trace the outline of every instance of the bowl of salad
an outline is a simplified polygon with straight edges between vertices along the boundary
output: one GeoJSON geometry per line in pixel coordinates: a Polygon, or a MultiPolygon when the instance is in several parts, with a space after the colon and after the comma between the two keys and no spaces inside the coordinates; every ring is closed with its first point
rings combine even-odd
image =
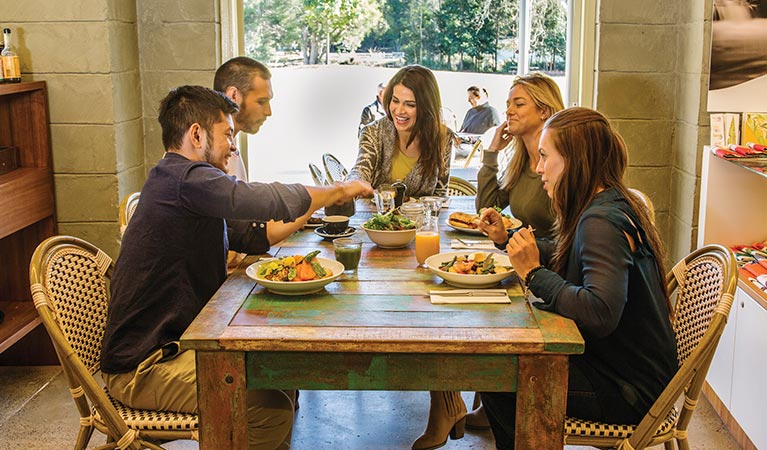
{"type": "Polygon", "coordinates": [[[436,254],[426,259],[425,263],[434,274],[442,278],[450,285],[461,288],[488,288],[498,284],[505,279],[511,276],[514,272],[507,255],[490,252],[463,252],[449,252],[436,254]]]}
{"type": "Polygon", "coordinates": [[[367,233],[368,237],[378,246],[382,248],[399,248],[407,246],[414,239],[416,231],[416,223],[402,215],[390,212],[382,215],[376,214],[370,219],[362,225],[363,230],[367,233]]]}
{"type": "Polygon", "coordinates": [[[318,292],[341,275],[344,269],[343,265],[337,261],[316,256],[321,252],[317,250],[305,255],[294,255],[277,258],[270,258],[261,260],[247,267],[246,274],[272,293],[283,295],[303,295],[318,292]]]}

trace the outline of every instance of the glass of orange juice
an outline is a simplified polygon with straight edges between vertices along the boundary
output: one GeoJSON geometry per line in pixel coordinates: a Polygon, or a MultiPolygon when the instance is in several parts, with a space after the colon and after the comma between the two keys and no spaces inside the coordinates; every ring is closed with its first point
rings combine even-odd
{"type": "Polygon", "coordinates": [[[427,215],[424,219],[424,225],[416,231],[415,242],[415,251],[418,264],[422,267],[426,267],[425,260],[430,256],[440,253],[440,238],[438,226],[438,218],[427,215]]]}

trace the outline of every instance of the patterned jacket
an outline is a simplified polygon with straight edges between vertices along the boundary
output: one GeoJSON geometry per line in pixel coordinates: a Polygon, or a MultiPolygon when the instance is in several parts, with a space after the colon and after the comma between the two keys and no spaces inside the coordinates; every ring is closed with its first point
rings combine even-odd
{"type": "MultiPolygon", "coordinates": [[[[356,163],[348,175],[349,180],[355,179],[368,181],[375,188],[383,184],[397,181],[391,179],[392,157],[396,148],[397,135],[393,122],[386,117],[384,117],[363,128],[360,138],[360,148],[356,163]]],[[[406,195],[418,197],[428,195],[445,195],[449,179],[453,132],[449,128],[443,148],[441,176],[430,178],[424,178],[422,165],[419,161],[403,181],[407,187],[406,195]]]]}

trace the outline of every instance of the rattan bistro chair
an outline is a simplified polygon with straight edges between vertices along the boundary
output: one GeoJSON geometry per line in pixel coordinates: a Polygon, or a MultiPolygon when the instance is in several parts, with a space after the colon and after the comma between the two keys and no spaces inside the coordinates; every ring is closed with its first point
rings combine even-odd
{"type": "Polygon", "coordinates": [[[335,182],[344,182],[348,174],[347,170],[339,160],[331,154],[325,153],[322,158],[327,177],[327,181],[331,184],[335,182]]]}
{"type": "Polygon", "coordinates": [[[107,436],[107,443],[96,449],[163,449],[155,442],[182,439],[198,440],[198,415],[171,412],[133,409],[112,398],[96,379],[95,374],[99,371],[101,344],[107,316],[108,296],[108,282],[113,266],[111,258],[96,247],[80,239],[67,236],[54,236],[41,243],[33,255],[30,265],[30,282],[34,305],[53,343],[80,416],[80,429],[75,446],[76,450],[85,450],[95,428],[107,436]]]}
{"type": "Polygon", "coordinates": [[[328,185],[327,179],[320,169],[313,163],[309,163],[309,168],[313,181],[316,186],[323,186],[328,185]]]}
{"type": "Polygon", "coordinates": [[[727,320],[737,283],[737,270],[734,254],[728,249],[719,245],[709,245],[695,251],[676,264],[666,278],[670,293],[676,292],[673,327],[676,334],[679,367],[678,371],[638,425],[617,425],[586,421],[568,417],[565,422],[565,445],[587,445],[602,448],[616,448],[621,450],[642,449],[664,443],[665,450],[672,450],[675,439],[680,450],[689,450],[688,436],[688,426],[695,408],[710,364],[727,320]],[[683,394],[685,398],[681,412],[676,411],[675,403],[683,394]]]}
{"type": "Polygon", "coordinates": [[[454,176],[450,176],[447,189],[447,196],[473,196],[477,194],[477,188],[472,184],[468,181],[462,178],[454,176]]]}
{"type": "Polygon", "coordinates": [[[140,197],[140,192],[135,192],[124,197],[120,204],[119,211],[119,215],[120,235],[123,235],[138,205],[140,197]]]}

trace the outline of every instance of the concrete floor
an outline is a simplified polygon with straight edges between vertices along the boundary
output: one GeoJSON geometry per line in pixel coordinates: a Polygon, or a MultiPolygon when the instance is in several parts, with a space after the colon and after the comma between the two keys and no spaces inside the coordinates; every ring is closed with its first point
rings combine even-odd
{"type": "MultiPolygon", "coordinates": [[[[302,391],[293,434],[293,449],[300,450],[374,450],[409,449],[412,442],[423,431],[428,411],[428,394],[423,392],[377,392],[302,391]]],[[[56,450],[72,448],[78,427],[78,417],[59,367],[0,367],[0,450],[32,449],[37,450],[56,450]]],[[[691,424],[690,441],[694,450],[735,450],[739,448],[706,400],[702,399],[691,424]]],[[[491,432],[468,431],[463,439],[448,442],[444,449],[465,449],[486,450],[495,449],[491,432]]],[[[179,441],[165,445],[168,450],[189,450],[198,448],[197,443],[190,441],[179,441]]],[[[92,446],[103,443],[103,436],[96,432],[91,442],[92,446]]],[[[587,447],[568,446],[566,450],[581,450],[587,447]]],[[[471,393],[464,393],[465,401],[470,405],[471,393]]]]}

